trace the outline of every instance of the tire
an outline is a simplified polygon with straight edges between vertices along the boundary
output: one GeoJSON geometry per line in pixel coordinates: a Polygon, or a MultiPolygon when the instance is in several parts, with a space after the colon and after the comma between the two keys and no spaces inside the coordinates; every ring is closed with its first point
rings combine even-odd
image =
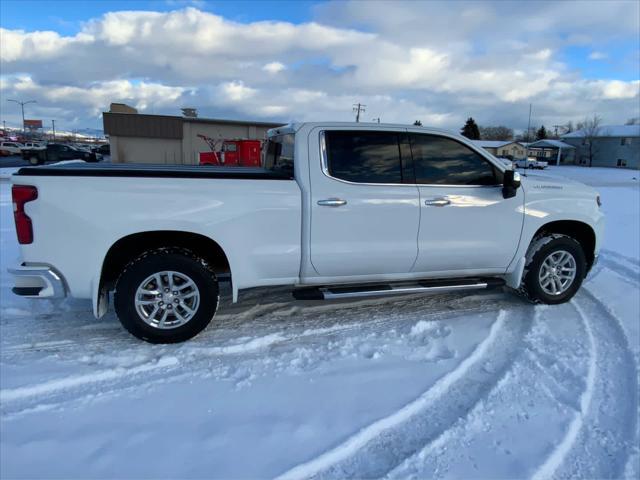
{"type": "Polygon", "coordinates": [[[117,281],[114,299],[114,304],[117,315],[124,328],[136,337],[151,343],[178,343],[192,338],[202,331],[212,320],[217,310],[219,299],[219,288],[217,278],[206,262],[188,250],[176,248],[164,248],[147,252],[129,263],[117,281]],[[170,285],[168,272],[171,276],[175,291],[164,292],[170,285]],[[163,286],[159,290],[157,283],[158,273],[163,286]],[[193,287],[188,283],[187,279],[193,282],[193,287]],[[180,295],[173,296],[174,292],[180,295]]]}
{"type": "Polygon", "coordinates": [[[30,164],[35,166],[40,165],[41,162],[40,161],[37,156],[32,156],[31,158],[30,156],[29,162],[30,164]]]}
{"type": "Polygon", "coordinates": [[[585,254],[580,244],[574,238],[561,234],[548,234],[534,239],[527,254],[527,260],[523,276],[523,280],[519,290],[526,298],[535,303],[554,304],[559,304],[569,301],[579,289],[586,274],[587,269],[585,254]],[[574,275],[570,282],[567,277],[571,275],[572,265],[574,270],[574,275]],[[550,271],[554,272],[548,275],[550,271]]]}

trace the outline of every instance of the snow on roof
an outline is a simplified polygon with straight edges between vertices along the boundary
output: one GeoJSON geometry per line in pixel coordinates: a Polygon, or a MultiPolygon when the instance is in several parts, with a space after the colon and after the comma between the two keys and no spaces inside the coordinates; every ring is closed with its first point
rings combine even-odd
{"type": "Polygon", "coordinates": [[[485,148],[497,148],[513,143],[517,143],[513,141],[508,141],[486,140],[472,140],[473,143],[480,147],[485,148]]]}
{"type": "Polygon", "coordinates": [[[575,147],[564,142],[558,140],[550,139],[544,139],[529,144],[528,147],[541,147],[566,148],[575,148],[575,147]]]}
{"type": "MultiPolygon", "coordinates": [[[[640,125],[605,125],[600,127],[597,136],[600,137],[640,137],[640,125]]],[[[580,138],[585,136],[584,130],[579,130],[567,134],[561,135],[561,138],[580,138]]]]}

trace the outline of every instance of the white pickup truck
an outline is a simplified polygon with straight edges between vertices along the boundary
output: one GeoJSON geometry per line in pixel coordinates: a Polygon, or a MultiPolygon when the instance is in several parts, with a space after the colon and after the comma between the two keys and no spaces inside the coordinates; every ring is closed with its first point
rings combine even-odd
{"type": "Polygon", "coordinates": [[[513,165],[517,168],[534,169],[538,169],[542,170],[548,167],[548,162],[546,161],[539,160],[533,157],[529,157],[524,159],[520,159],[513,162],[513,165]]]}
{"type": "Polygon", "coordinates": [[[180,342],[195,336],[210,323],[218,307],[220,277],[230,278],[234,302],[242,289],[289,284],[297,299],[327,299],[423,292],[461,291],[505,286],[519,291],[531,300],[554,305],[571,299],[596,261],[604,224],[598,193],[583,184],[546,177],[517,174],[462,136],[437,129],[378,124],[330,123],[302,123],[270,130],[264,151],[264,169],[189,166],[101,165],[74,164],[23,168],[12,176],[15,223],[24,263],[11,270],[16,277],[15,294],[33,298],[71,297],[92,299],[96,318],[106,313],[112,292],[116,313],[126,329],[139,338],[156,343],[180,342]]]}

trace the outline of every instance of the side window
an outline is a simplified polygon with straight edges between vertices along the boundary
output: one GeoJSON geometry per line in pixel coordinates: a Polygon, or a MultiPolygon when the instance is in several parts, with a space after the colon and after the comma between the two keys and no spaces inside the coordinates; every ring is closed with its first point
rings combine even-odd
{"type": "Polygon", "coordinates": [[[357,183],[402,183],[402,172],[398,134],[394,132],[364,131],[326,131],[325,135],[328,173],[335,178],[357,183]]]}
{"type": "Polygon", "coordinates": [[[411,145],[413,156],[416,179],[416,183],[423,184],[466,185],[496,185],[502,183],[501,172],[485,159],[465,145],[449,138],[434,135],[416,134],[411,134],[411,145]]]}

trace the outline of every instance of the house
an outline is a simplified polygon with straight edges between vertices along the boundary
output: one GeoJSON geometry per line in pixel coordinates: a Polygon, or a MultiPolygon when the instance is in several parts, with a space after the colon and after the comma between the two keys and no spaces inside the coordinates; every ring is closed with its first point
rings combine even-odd
{"type": "Polygon", "coordinates": [[[575,147],[559,140],[549,139],[542,139],[527,145],[528,156],[557,165],[566,164],[575,164],[575,147]]]}
{"type": "MultiPolygon", "coordinates": [[[[640,125],[609,125],[600,127],[594,136],[592,148],[593,156],[592,166],[613,167],[640,168],[640,125]]],[[[583,130],[561,135],[562,141],[575,147],[575,164],[589,165],[589,140],[583,130]]]]}
{"type": "Polygon", "coordinates": [[[519,142],[511,141],[487,140],[473,140],[473,143],[489,152],[495,156],[500,157],[508,158],[512,160],[516,160],[525,159],[527,156],[527,151],[526,146],[519,142]]]}

